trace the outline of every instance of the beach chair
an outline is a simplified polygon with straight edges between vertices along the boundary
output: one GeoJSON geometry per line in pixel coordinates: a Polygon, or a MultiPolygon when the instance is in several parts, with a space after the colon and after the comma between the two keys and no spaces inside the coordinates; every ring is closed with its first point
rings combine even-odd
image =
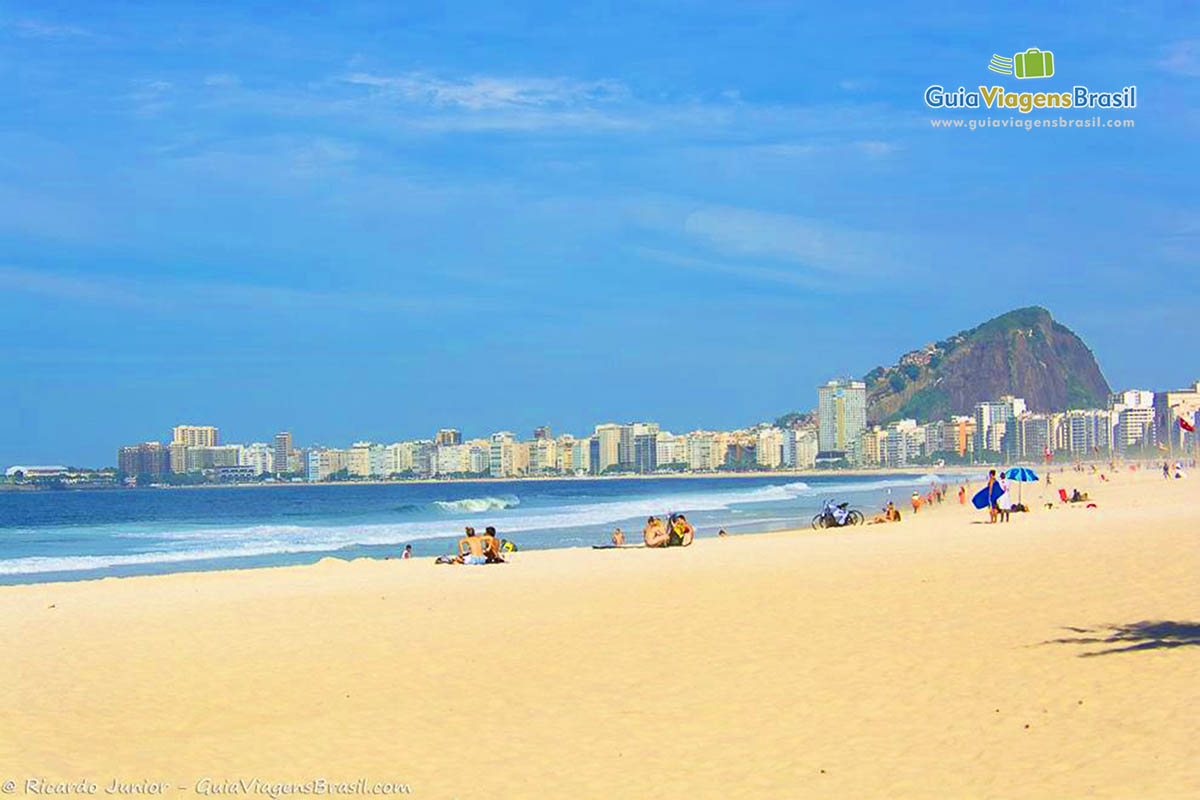
{"type": "Polygon", "coordinates": [[[1070,500],[1065,489],[1066,488],[1059,488],[1058,493],[1061,503],[1066,504],[1070,503],[1070,500]]]}

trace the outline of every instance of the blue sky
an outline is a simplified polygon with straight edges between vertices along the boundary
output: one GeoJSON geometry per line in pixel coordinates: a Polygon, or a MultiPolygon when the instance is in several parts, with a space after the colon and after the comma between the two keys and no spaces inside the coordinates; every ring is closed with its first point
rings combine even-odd
{"type": "Polygon", "coordinates": [[[1020,305],[1043,304],[1088,341],[1113,386],[1182,386],[1200,374],[1193,341],[1200,284],[1196,145],[1200,127],[1200,27],[1195,10],[1176,3],[999,5],[975,13],[956,3],[878,3],[872,9],[788,3],[490,4],[301,3],[49,3],[0,5],[0,463],[113,463],[118,444],[164,438],[175,422],[216,423],[227,441],[261,440],[286,427],[304,444],[414,438],[453,425],[472,435],[544,424],[579,433],[596,421],[654,418],[673,430],[738,426],[815,405],[815,385],[833,374],[862,374],[908,350],[1020,305]],[[1032,89],[1139,86],[1134,130],[932,130],[922,96],[929,83],[1032,89]],[[1038,86],[987,72],[988,58],[1035,46],[1054,51],[1058,76],[1038,86]]]}

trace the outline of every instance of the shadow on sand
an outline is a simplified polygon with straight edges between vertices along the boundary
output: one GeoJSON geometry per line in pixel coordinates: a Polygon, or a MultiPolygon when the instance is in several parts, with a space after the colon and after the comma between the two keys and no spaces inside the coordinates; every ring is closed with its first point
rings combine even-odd
{"type": "Polygon", "coordinates": [[[1090,657],[1118,653],[1148,650],[1167,649],[1190,646],[1200,646],[1200,622],[1164,621],[1152,621],[1148,620],[1125,625],[1090,628],[1068,627],[1064,629],[1078,635],[1049,640],[1043,644],[1113,645],[1102,649],[1081,653],[1079,657],[1090,657]]]}

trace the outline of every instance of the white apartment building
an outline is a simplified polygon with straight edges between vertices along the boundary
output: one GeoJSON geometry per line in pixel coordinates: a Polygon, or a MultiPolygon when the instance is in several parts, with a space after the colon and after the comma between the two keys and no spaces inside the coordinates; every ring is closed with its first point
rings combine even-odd
{"type": "Polygon", "coordinates": [[[238,465],[253,467],[257,474],[274,473],[274,446],[267,443],[257,442],[242,447],[238,465]]]}
{"type": "MultiPolygon", "coordinates": [[[[776,469],[783,465],[784,435],[785,431],[772,427],[758,429],[755,442],[755,457],[757,465],[766,469],[776,469]]],[[[790,439],[790,430],[788,434],[790,439]]]]}

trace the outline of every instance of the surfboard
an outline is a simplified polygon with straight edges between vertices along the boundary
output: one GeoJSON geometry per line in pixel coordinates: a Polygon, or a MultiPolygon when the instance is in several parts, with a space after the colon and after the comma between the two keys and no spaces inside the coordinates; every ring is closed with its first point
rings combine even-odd
{"type": "Polygon", "coordinates": [[[607,544],[603,545],[593,545],[591,549],[623,549],[644,548],[646,544],[630,544],[620,545],[607,544]]]}
{"type": "Polygon", "coordinates": [[[972,501],[973,505],[978,509],[983,509],[987,508],[995,501],[1004,494],[1004,490],[1000,485],[998,480],[991,485],[991,491],[989,496],[988,487],[984,486],[980,491],[973,496],[972,501]]]}

